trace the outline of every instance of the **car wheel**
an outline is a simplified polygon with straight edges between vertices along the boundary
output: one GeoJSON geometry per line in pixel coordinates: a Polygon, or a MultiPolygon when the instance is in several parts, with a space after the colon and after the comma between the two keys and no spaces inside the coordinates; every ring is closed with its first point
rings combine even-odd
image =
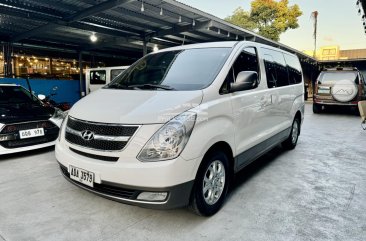
{"type": "Polygon", "coordinates": [[[230,177],[228,157],[222,152],[214,152],[207,155],[204,159],[198,171],[196,178],[194,187],[192,191],[191,203],[190,206],[193,211],[197,214],[203,216],[210,216],[214,214],[219,211],[223,204],[225,200],[228,189],[230,177]]]}
{"type": "Polygon", "coordinates": [[[313,106],[313,113],[317,114],[320,113],[321,113],[322,107],[319,105],[314,103],[313,106]]]}
{"type": "Polygon", "coordinates": [[[297,144],[299,133],[300,135],[300,120],[297,118],[295,118],[292,125],[291,132],[289,136],[282,144],[283,147],[288,150],[291,150],[295,148],[297,144]]]}

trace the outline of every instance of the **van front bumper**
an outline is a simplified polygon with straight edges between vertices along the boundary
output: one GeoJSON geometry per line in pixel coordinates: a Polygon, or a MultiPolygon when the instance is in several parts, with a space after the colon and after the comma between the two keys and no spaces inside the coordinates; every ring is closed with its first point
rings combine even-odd
{"type": "Polygon", "coordinates": [[[78,182],[71,179],[68,170],[68,168],[59,163],[62,175],[70,182],[75,185],[83,189],[91,192],[95,194],[114,201],[146,208],[157,209],[170,209],[187,206],[189,203],[191,191],[193,187],[194,180],[174,186],[162,188],[148,188],[127,186],[115,183],[103,182],[100,184],[94,184],[93,188],[78,182]],[[139,200],[138,198],[141,193],[166,193],[166,199],[157,201],[145,200],[139,200]]]}
{"type": "MultiPolygon", "coordinates": [[[[98,156],[90,157],[88,155],[82,155],[77,152],[73,151],[69,144],[63,141],[56,141],[55,154],[63,175],[69,181],[79,187],[106,198],[120,202],[148,208],[163,209],[170,209],[189,205],[190,196],[197,170],[200,162],[200,158],[190,160],[186,160],[181,157],[172,160],[156,162],[142,162],[130,155],[127,149],[119,153],[120,155],[117,161],[109,161],[98,159],[98,156]],[[70,166],[76,167],[94,173],[93,187],[90,187],[70,178],[70,166]],[[159,198],[149,198],[155,195],[160,195],[159,198]]],[[[109,153],[104,153],[100,152],[100,155],[106,155],[109,153]]],[[[88,150],[83,149],[84,153],[88,150]]]]}

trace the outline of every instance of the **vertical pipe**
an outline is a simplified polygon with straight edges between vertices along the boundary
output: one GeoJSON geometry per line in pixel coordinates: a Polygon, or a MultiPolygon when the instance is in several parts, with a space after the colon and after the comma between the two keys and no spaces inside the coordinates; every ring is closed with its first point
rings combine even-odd
{"type": "Polygon", "coordinates": [[[82,56],[82,52],[79,52],[79,82],[80,94],[80,98],[84,97],[85,95],[85,91],[83,89],[83,69],[82,56]]]}

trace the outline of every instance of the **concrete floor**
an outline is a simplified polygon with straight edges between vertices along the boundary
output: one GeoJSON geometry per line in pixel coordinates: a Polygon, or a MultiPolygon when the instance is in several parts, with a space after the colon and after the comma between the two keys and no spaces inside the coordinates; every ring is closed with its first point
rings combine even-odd
{"type": "Polygon", "coordinates": [[[280,148],[276,148],[241,172],[222,210],[211,218],[198,217],[186,209],[163,211],[144,209],[115,202],[102,198],[76,187],[65,180],[61,175],[52,149],[1,157],[0,164],[0,241],[7,240],[168,240],[304,240],[366,240],[366,132],[360,128],[360,118],[349,114],[339,114],[329,113],[318,115],[311,114],[311,105],[307,105],[305,120],[297,148],[293,151],[284,151],[280,148]]]}

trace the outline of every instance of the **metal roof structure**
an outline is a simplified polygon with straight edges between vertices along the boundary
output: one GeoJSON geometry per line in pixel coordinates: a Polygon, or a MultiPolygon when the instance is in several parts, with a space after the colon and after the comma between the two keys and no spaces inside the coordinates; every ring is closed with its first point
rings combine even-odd
{"type": "Polygon", "coordinates": [[[218,41],[248,40],[267,44],[287,50],[298,55],[304,61],[316,64],[316,60],[294,49],[274,41],[265,38],[255,33],[229,23],[219,18],[181,3],[174,0],[0,0],[0,39],[3,44],[9,44],[14,48],[30,48],[47,51],[55,51],[59,53],[78,53],[134,60],[151,51],[154,47],[163,48],[185,44],[218,41]],[[89,38],[93,33],[98,37],[98,41],[92,43],[89,38]]]}

